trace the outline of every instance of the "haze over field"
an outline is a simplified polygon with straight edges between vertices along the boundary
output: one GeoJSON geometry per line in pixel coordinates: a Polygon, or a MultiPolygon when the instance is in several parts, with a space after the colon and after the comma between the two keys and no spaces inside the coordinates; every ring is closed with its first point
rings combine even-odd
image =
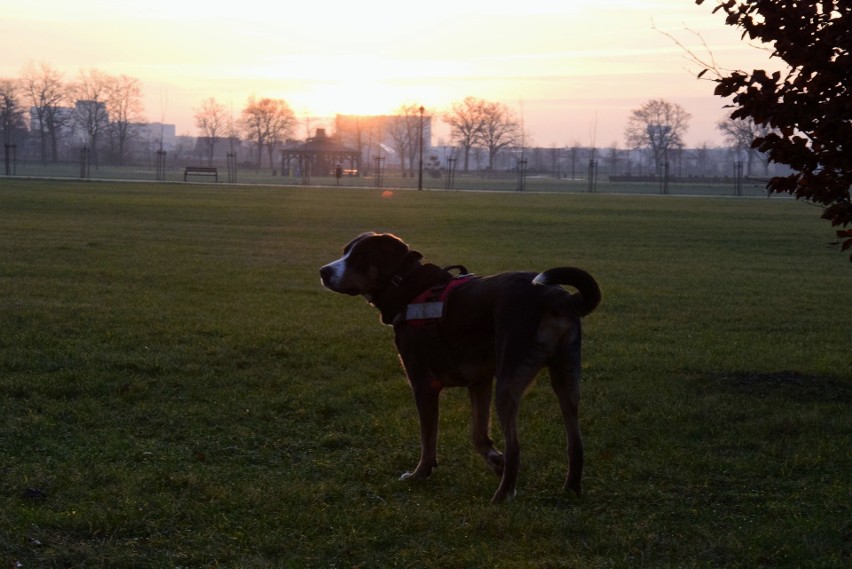
{"type": "MultiPolygon", "coordinates": [[[[624,145],[624,129],[629,112],[651,98],[663,98],[682,105],[693,117],[685,139],[688,146],[722,143],[714,124],[725,115],[724,101],[712,95],[714,83],[696,79],[699,68],[665,31],[704,57],[709,47],[721,68],[766,68],[769,54],[742,41],[737,30],[725,26],[723,15],[712,13],[713,1],[697,7],[692,0],[537,0],[523,4],[502,0],[434,1],[417,5],[378,0],[341,5],[324,3],[189,1],[149,0],[142,4],[100,0],[23,2],[0,0],[0,77],[15,77],[29,61],[49,63],[72,81],[81,68],[96,68],[114,75],[125,74],[142,80],[147,120],[175,123],[179,134],[197,134],[193,114],[205,98],[214,97],[238,114],[250,95],[285,99],[300,117],[342,114],[390,114],[403,104],[418,103],[437,114],[467,96],[504,102],[522,117],[532,145],[624,145]]],[[[440,121],[435,121],[435,144],[448,135],[440,121]]]]}

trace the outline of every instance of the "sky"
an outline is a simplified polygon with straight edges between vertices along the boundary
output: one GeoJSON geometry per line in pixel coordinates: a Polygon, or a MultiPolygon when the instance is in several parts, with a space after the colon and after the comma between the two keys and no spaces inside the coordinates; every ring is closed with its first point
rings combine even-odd
{"type": "MultiPolygon", "coordinates": [[[[649,100],[661,98],[680,105],[693,116],[685,138],[688,146],[723,144],[715,123],[726,116],[725,101],[713,95],[714,82],[695,77],[702,68],[688,57],[687,49],[704,59],[714,58],[720,68],[749,70],[771,66],[767,51],[742,40],[739,31],[724,24],[724,14],[712,12],[717,0],[708,0],[700,7],[691,0],[436,0],[419,3],[378,0],[343,2],[241,0],[146,0],[142,3],[123,0],[0,0],[0,78],[16,78],[27,63],[47,63],[72,82],[82,69],[95,68],[113,75],[127,75],[141,80],[147,120],[175,124],[178,134],[198,135],[193,114],[212,96],[238,116],[250,95],[284,99],[301,119],[346,114],[391,114],[404,104],[422,105],[437,118],[468,96],[505,103],[523,122],[528,146],[624,146],[624,131],[630,112],[649,100]]],[[[439,119],[433,122],[433,144],[449,143],[448,133],[439,119]]],[[[304,120],[300,130],[321,123],[304,120]]]]}

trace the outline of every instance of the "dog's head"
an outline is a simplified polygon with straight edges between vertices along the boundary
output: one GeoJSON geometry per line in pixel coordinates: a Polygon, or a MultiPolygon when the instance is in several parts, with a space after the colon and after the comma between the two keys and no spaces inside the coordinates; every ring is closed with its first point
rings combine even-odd
{"type": "Polygon", "coordinates": [[[384,288],[395,273],[407,260],[417,261],[421,258],[420,254],[410,249],[407,244],[393,234],[362,233],[345,246],[341,258],[322,267],[320,273],[322,285],[334,292],[356,296],[363,295],[370,301],[374,294],[384,288]]]}

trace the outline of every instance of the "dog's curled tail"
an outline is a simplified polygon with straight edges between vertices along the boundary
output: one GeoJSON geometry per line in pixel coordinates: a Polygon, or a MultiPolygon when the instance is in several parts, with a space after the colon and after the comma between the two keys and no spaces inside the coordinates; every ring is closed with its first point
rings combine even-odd
{"type": "Polygon", "coordinates": [[[546,285],[562,285],[577,288],[578,293],[570,296],[570,310],[578,316],[583,317],[593,312],[600,302],[601,298],[600,288],[594,278],[584,270],[573,267],[562,267],[547,270],[537,275],[533,280],[533,284],[546,285]]]}

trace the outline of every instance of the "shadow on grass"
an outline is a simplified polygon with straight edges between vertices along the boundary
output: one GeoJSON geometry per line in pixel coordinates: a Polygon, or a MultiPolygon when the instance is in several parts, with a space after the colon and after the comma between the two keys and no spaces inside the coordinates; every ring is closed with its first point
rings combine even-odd
{"type": "Polygon", "coordinates": [[[770,396],[793,399],[802,402],[835,402],[848,403],[852,402],[852,380],[829,376],[812,375],[788,371],[770,373],[754,372],[722,373],[706,377],[717,387],[727,392],[759,397],[770,396]]]}

